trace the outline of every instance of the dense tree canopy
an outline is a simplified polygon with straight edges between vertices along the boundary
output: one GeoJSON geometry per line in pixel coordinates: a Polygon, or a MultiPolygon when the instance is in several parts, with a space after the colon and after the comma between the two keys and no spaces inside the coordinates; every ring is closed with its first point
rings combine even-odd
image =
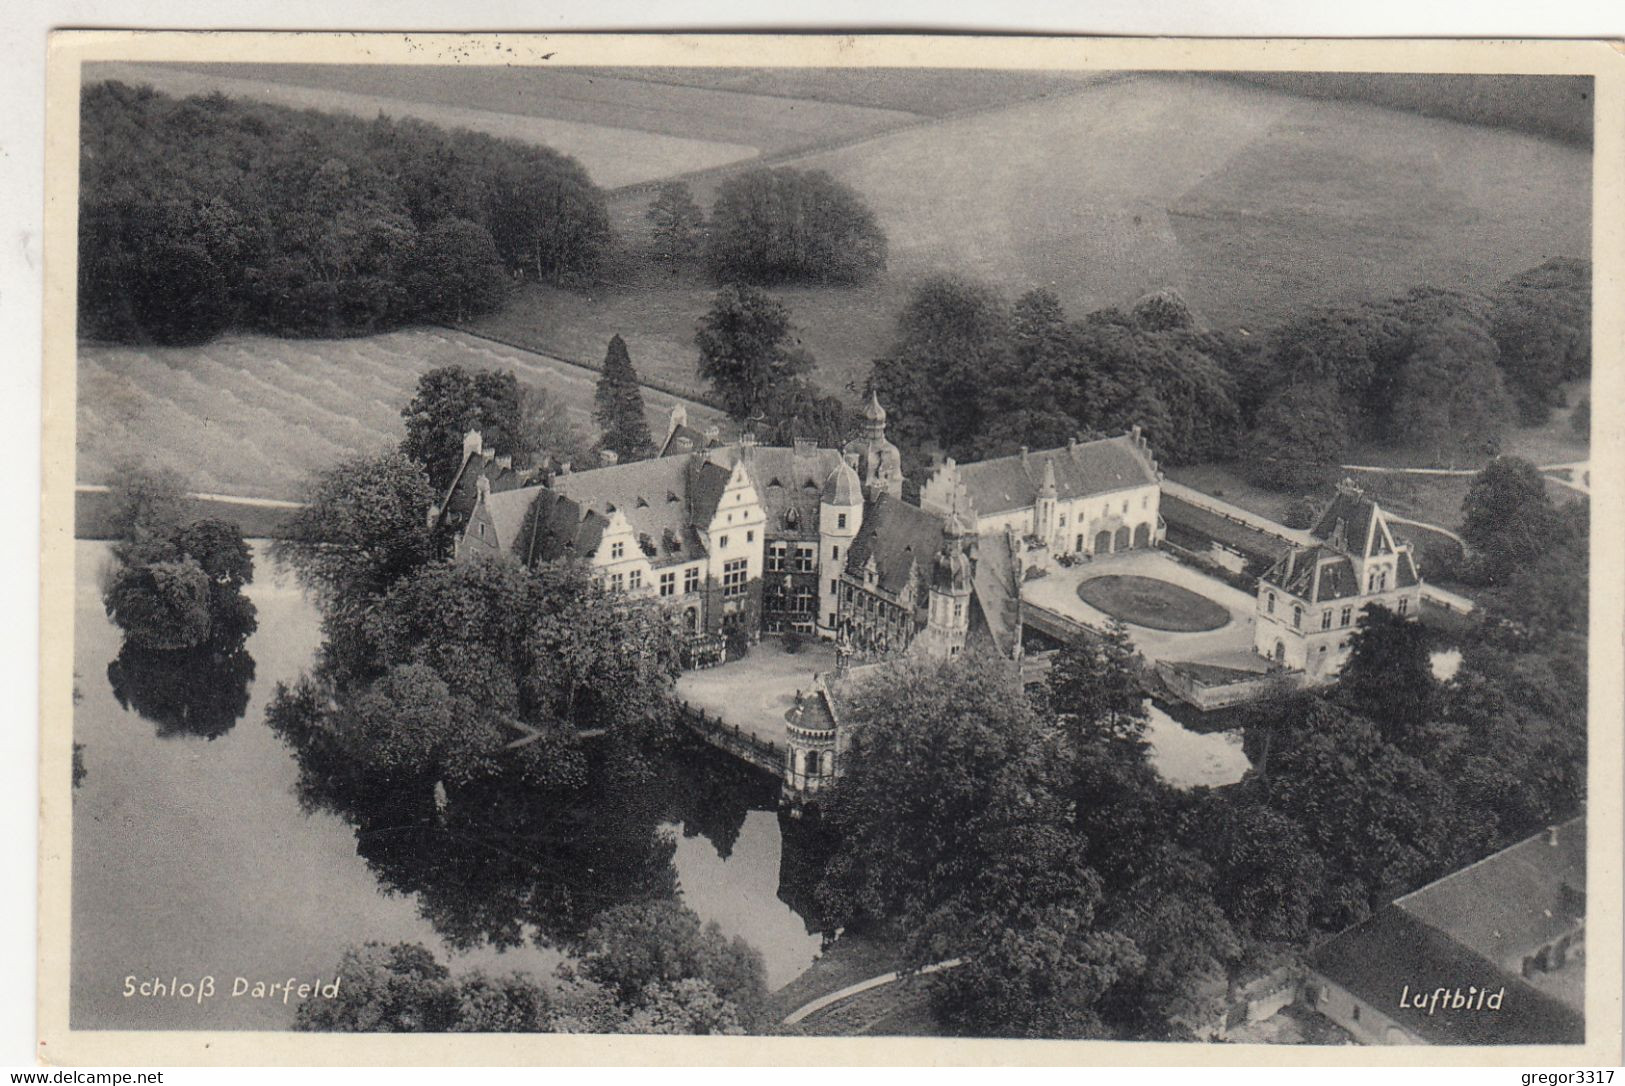
{"type": "Polygon", "coordinates": [[[1591,362],[1590,341],[1591,271],[1589,262],[1570,258],[1555,258],[1507,280],[1491,295],[1493,303],[1491,326],[1508,389],[1516,401],[1522,422],[1532,425],[1544,422],[1551,407],[1561,404],[1561,382],[1589,376],[1591,362]]]}
{"type": "Polygon", "coordinates": [[[201,343],[231,327],[288,335],[359,335],[417,320],[465,319],[499,303],[511,270],[556,283],[591,279],[612,237],[602,196],[575,161],[542,147],[382,116],[372,121],[211,95],[181,99],[111,81],[87,87],[81,105],[84,154],[80,194],[80,323],[84,334],[126,342],[201,343]]]}
{"type": "Polygon", "coordinates": [[[1557,513],[1547,492],[1547,483],[1534,464],[1519,457],[1499,456],[1476,474],[1462,505],[1462,538],[1478,552],[1476,570],[1478,578],[1492,584],[1502,583],[1542,553],[1553,542],[1557,527],[1557,513]]]}
{"type": "Polygon", "coordinates": [[[727,285],[718,291],[708,312],[699,320],[694,339],[699,351],[698,375],[711,385],[731,417],[741,421],[764,416],[769,405],[797,378],[807,374],[815,364],[810,354],[801,347],[787,306],[752,285],[727,285]]]}
{"type": "Polygon", "coordinates": [[[513,457],[516,464],[528,465],[534,452],[525,422],[525,391],[511,371],[470,370],[454,365],[428,370],[419,378],[413,398],[401,412],[407,434],[401,444],[402,454],[423,466],[436,497],[444,493],[462,463],[464,436],[471,430],[481,431],[484,447],[513,457]]]}
{"type": "Polygon", "coordinates": [[[863,283],[886,267],[886,238],[868,207],[854,190],[823,171],[759,167],[738,174],[720,185],[713,205],[705,255],[708,268],[718,283],[745,282],[766,285],[790,283],[863,283]]]}
{"type": "Polygon", "coordinates": [[[1168,297],[1145,303],[1136,316],[1111,309],[1071,322],[1052,293],[1032,290],[1009,307],[992,288],[952,276],[938,276],[917,285],[899,316],[891,346],[874,364],[873,381],[895,418],[894,435],[906,453],[932,445],[963,460],[1010,454],[1021,446],[1056,445],[1084,433],[1124,431],[1138,424],[1164,460],[1176,464],[1230,455],[1240,420],[1234,398],[1234,379],[1223,364],[1236,349],[1226,336],[1197,329],[1168,297]]]}

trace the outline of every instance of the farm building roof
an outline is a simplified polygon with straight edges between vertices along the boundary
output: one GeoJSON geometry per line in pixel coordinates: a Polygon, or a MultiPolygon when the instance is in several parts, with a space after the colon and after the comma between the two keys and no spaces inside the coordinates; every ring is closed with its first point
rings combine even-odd
{"type": "Polygon", "coordinates": [[[1417,1035],[1441,1043],[1505,1044],[1578,1042],[1584,1039],[1583,984],[1544,984],[1543,980],[1570,971],[1566,978],[1577,981],[1584,959],[1570,961],[1553,974],[1536,973],[1527,981],[1520,975],[1522,959],[1584,926],[1586,822],[1583,815],[1487,857],[1399,899],[1315,950],[1309,959],[1313,971],[1380,1009],[1417,1035]],[[1444,1013],[1398,1006],[1404,985],[1427,994],[1435,988],[1507,990],[1501,1011],[1444,1013]]]}
{"type": "Polygon", "coordinates": [[[1052,471],[1056,498],[1066,501],[1159,482],[1157,465],[1142,441],[1133,433],[1094,441],[1075,443],[1042,452],[1020,454],[956,466],[976,514],[988,516],[1031,507],[1052,471]]]}
{"type": "Polygon", "coordinates": [[[1254,559],[1274,561],[1290,552],[1293,546],[1290,542],[1186,501],[1165,491],[1160,498],[1159,512],[1170,528],[1179,528],[1254,559]]]}
{"type": "Polygon", "coordinates": [[[1456,940],[1392,903],[1315,949],[1310,956],[1311,971],[1377,1009],[1416,1036],[1432,1043],[1487,1045],[1577,1043],[1584,1040],[1584,1016],[1474,952],[1456,940]],[[1426,995],[1438,988],[1449,990],[1506,990],[1500,1011],[1441,1010],[1429,1015],[1427,1007],[1400,1006],[1408,987],[1410,996],[1426,995]]]}
{"type": "Polygon", "coordinates": [[[1443,931],[1478,955],[1509,968],[1517,965],[1523,957],[1569,932],[1585,921],[1586,822],[1583,816],[1529,838],[1395,901],[1397,906],[1426,924],[1443,931]]]}

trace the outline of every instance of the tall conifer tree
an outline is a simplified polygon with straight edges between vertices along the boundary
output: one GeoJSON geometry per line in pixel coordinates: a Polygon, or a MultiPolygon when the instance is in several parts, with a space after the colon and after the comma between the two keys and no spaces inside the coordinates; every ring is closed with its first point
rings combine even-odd
{"type": "Polygon", "coordinates": [[[595,420],[602,431],[601,448],[613,451],[621,463],[652,457],[655,450],[645,414],[640,385],[624,340],[617,333],[610,341],[596,390],[595,420]]]}

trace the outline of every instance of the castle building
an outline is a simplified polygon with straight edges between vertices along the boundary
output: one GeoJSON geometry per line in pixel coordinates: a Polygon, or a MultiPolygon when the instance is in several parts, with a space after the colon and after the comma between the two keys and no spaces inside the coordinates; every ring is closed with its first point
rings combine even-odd
{"type": "Polygon", "coordinates": [[[970,464],[958,464],[950,458],[922,485],[920,503],[924,509],[944,515],[961,500],[975,535],[1009,531],[1035,539],[1055,554],[1097,556],[1152,547],[1161,541],[1164,530],[1159,511],[1161,472],[1137,426],[1121,436],[1090,441],[1069,441],[1066,446],[1036,453],[1023,448],[1019,454],[970,464]]]}
{"type": "Polygon", "coordinates": [[[1341,668],[1349,653],[1349,640],[1363,607],[1374,603],[1413,619],[1419,612],[1421,581],[1410,543],[1396,541],[1378,504],[1346,480],[1310,530],[1314,544],[1294,547],[1271,566],[1258,582],[1254,650],[1283,668],[1303,672],[1310,681],[1330,681],[1341,668]]]}
{"type": "Polygon", "coordinates": [[[606,589],[660,600],[690,640],[693,660],[717,653],[727,634],[797,633],[847,639],[849,650],[871,658],[909,650],[923,631],[922,650],[955,655],[974,637],[987,636],[1007,657],[1019,654],[1019,560],[1004,533],[978,538],[965,511],[945,517],[902,501],[900,454],[885,436],[885,411],[871,395],[863,432],[838,451],[803,441],[788,447],[756,446],[748,433],[732,445],[718,445],[675,413],[661,457],[577,472],[561,471],[540,482],[518,474],[484,449],[478,433],[468,434],[463,465],[435,512],[455,557],[494,552],[531,564],[568,557],[587,562],[606,589]]]}

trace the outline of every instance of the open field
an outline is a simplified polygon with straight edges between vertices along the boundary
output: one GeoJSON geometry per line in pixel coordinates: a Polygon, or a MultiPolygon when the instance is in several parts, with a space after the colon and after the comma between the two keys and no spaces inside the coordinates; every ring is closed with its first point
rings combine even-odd
{"type": "Polygon", "coordinates": [[[901,70],[881,68],[721,68],[641,67],[596,69],[596,75],[682,87],[712,89],[754,96],[771,96],[906,112],[935,117],[1069,93],[1080,87],[1114,77],[1117,73],[1097,71],[1036,71],[909,68],[906,79],[898,79],[901,70]]]}
{"type": "MultiPolygon", "coordinates": [[[[935,272],[953,272],[987,279],[1011,297],[1030,287],[1047,286],[1077,315],[1167,286],[1179,290],[1209,324],[1258,330],[1317,303],[1386,295],[1419,283],[1480,289],[1552,256],[1589,253],[1590,160],[1585,150],[1503,129],[1474,126],[1361,103],[1312,99],[1244,84],[1184,75],[1141,75],[1042,99],[893,131],[850,145],[784,160],[799,167],[827,169],[863,193],[890,239],[889,269],[876,283],[860,288],[781,290],[819,363],[818,379],[833,392],[863,380],[912,284],[935,272]]],[[[542,289],[520,293],[491,326],[523,325],[541,348],[572,356],[616,330],[639,356],[692,365],[692,330],[714,290],[698,273],[645,269],[585,294],[542,289]]],[[[618,226],[634,251],[639,246],[648,194],[628,192],[611,201],[618,226]]],[[[695,180],[696,198],[706,205],[725,169],[695,180]]]]}
{"type": "MultiPolygon", "coordinates": [[[[314,64],[211,64],[184,66],[190,72],[247,81],[390,99],[399,108],[440,107],[564,121],[744,147],[756,154],[773,155],[800,148],[825,145],[916,122],[916,112],[773,91],[656,83],[629,76],[635,69],[598,70],[513,67],[334,66],[314,64]]],[[[622,183],[594,173],[594,180],[608,188],[622,183]]]]}
{"type": "MultiPolygon", "coordinates": [[[[285,340],[234,335],[194,349],[81,345],[78,363],[78,482],[101,483],[117,458],[138,449],[154,463],[179,470],[191,489],[202,492],[278,498],[295,497],[302,478],[351,454],[376,450],[398,442],[403,432],[399,411],[410,399],[418,376],[427,369],[454,364],[473,369],[509,369],[563,402],[573,424],[595,433],[591,420],[595,373],[445,329],[419,329],[348,340],[285,340]]],[[[651,429],[663,435],[674,398],[646,389],[651,429]]],[[[690,421],[702,425],[716,417],[715,411],[691,403],[690,421]]]]}
{"type": "MultiPolygon", "coordinates": [[[[537,97],[527,110],[512,113],[474,97],[470,104],[455,104],[316,86],[156,64],[100,63],[84,68],[87,81],[115,79],[181,96],[215,92],[294,108],[346,113],[369,119],[381,113],[397,118],[412,117],[448,128],[464,128],[498,137],[545,145],[577,159],[599,186],[613,188],[758,157],[759,150],[751,144],[704,138],[694,134],[703,124],[669,126],[690,134],[664,134],[582,117],[621,115],[614,107],[558,96],[537,97]]],[[[251,74],[256,66],[215,66],[251,74]]],[[[350,73],[366,73],[364,69],[343,69],[350,73]]]]}

